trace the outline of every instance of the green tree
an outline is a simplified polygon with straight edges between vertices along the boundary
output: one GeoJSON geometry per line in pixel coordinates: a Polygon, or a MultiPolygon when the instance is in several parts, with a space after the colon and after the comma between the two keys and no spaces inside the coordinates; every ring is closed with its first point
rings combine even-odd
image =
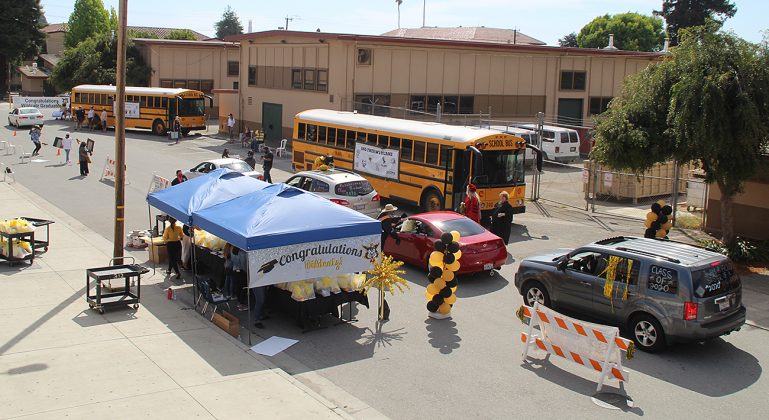
{"type": "Polygon", "coordinates": [[[558,40],[559,46],[564,47],[578,47],[577,36],[578,35],[574,32],[571,33],[566,35],[558,40]]]}
{"type": "Polygon", "coordinates": [[[730,246],[735,240],[732,209],[734,197],[742,190],[744,182],[754,175],[759,165],[766,164],[763,155],[769,146],[769,74],[769,47],[765,44],[751,44],[730,33],[717,32],[718,24],[707,27],[696,27],[680,31],[680,43],[662,62],[651,65],[640,73],[626,80],[622,94],[611,102],[608,110],[598,119],[595,134],[596,144],[594,155],[597,160],[611,167],[641,173],[656,163],[675,159],[681,162],[696,162],[704,169],[707,181],[715,184],[721,193],[722,238],[730,246]]]}
{"type": "Polygon", "coordinates": [[[179,29],[171,31],[168,35],[166,39],[179,40],[197,40],[197,37],[193,31],[189,29],[179,29]]]}
{"type": "Polygon", "coordinates": [[[65,40],[65,47],[70,48],[75,47],[79,42],[109,31],[110,27],[110,17],[101,0],[75,0],[74,9],[69,18],[65,40]]]}
{"type": "Polygon", "coordinates": [[[19,0],[3,2],[2,12],[0,16],[0,92],[6,92],[8,87],[8,68],[9,64],[19,63],[23,59],[31,58],[39,52],[44,43],[45,36],[40,29],[42,11],[39,0],[19,0]]]}
{"type": "MultiPolygon", "coordinates": [[[[82,84],[116,84],[116,73],[117,39],[112,37],[111,34],[104,33],[87,39],[79,43],[76,47],[65,50],[63,56],[54,69],[51,75],[50,82],[60,91],[70,90],[74,86],[82,84]]],[[[126,85],[131,86],[148,86],[151,69],[145,63],[141,53],[129,39],[126,52],[126,85]]]]}
{"type": "Polygon", "coordinates": [[[222,16],[221,20],[215,23],[216,34],[216,38],[223,39],[225,36],[243,34],[243,28],[236,14],[229,5],[228,5],[222,16]]]}
{"type": "Polygon", "coordinates": [[[633,51],[660,51],[664,42],[663,20],[656,17],[643,15],[636,13],[623,13],[621,14],[599,16],[583,27],[577,36],[577,42],[580,48],[600,48],[608,46],[609,34],[614,34],[614,44],[618,49],[633,51]]]}
{"type": "Polygon", "coordinates": [[[737,10],[736,6],[729,0],[663,0],[662,11],[654,11],[654,15],[664,17],[666,24],[666,28],[670,38],[671,45],[678,45],[678,35],[679,30],[688,27],[704,25],[708,20],[712,20],[721,24],[728,18],[733,17],[737,10]]]}
{"type": "Polygon", "coordinates": [[[114,7],[110,7],[109,16],[109,24],[108,26],[110,31],[113,31],[117,32],[118,28],[118,17],[114,7]]]}

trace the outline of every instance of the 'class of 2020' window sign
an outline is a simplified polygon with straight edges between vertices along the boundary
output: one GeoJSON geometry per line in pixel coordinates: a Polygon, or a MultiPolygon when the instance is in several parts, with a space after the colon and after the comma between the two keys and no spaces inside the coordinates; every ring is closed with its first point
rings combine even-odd
{"type": "Polygon", "coordinates": [[[653,265],[649,269],[649,276],[647,284],[648,289],[670,294],[677,294],[678,281],[677,276],[677,271],[669,268],[653,265]]]}

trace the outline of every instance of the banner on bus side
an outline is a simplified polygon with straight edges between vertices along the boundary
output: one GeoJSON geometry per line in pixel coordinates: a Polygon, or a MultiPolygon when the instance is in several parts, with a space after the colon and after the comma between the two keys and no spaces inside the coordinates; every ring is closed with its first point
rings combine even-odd
{"type": "MultiPolygon", "coordinates": [[[[125,102],[125,118],[140,118],[140,103],[136,102],[125,102]]],[[[117,108],[116,102],[113,102],[113,110],[117,108]]]]}
{"type": "Polygon", "coordinates": [[[354,161],[354,170],[358,172],[363,172],[378,176],[397,180],[399,176],[399,150],[381,148],[365,144],[356,143],[354,161]]]}

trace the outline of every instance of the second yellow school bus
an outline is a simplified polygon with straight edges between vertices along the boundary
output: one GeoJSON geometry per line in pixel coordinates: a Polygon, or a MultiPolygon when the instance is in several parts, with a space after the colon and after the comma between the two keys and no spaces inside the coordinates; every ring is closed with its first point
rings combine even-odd
{"type": "MultiPolygon", "coordinates": [[[[159,136],[167,132],[176,116],[180,116],[182,131],[185,135],[191,130],[206,129],[206,121],[205,94],[201,91],[186,89],[143,87],[125,87],[126,113],[125,123],[127,128],[136,128],[149,129],[159,136]]],[[[71,94],[71,110],[73,117],[78,107],[82,107],[86,114],[90,108],[94,109],[96,118],[100,119],[102,110],[108,110],[107,126],[115,126],[113,106],[116,94],[116,87],[108,85],[80,85],[73,88],[71,94]]]]}
{"type": "Polygon", "coordinates": [[[333,156],[336,166],[352,170],[365,176],[382,197],[417,205],[426,211],[446,209],[456,210],[463,199],[466,186],[470,183],[476,184],[482,210],[487,215],[493,208],[503,190],[509,192],[509,200],[516,213],[525,212],[525,141],[520,137],[484,128],[448,125],[431,122],[415,121],[322,109],[302,111],[294,118],[292,156],[295,170],[310,170],[317,156],[333,156]]]}

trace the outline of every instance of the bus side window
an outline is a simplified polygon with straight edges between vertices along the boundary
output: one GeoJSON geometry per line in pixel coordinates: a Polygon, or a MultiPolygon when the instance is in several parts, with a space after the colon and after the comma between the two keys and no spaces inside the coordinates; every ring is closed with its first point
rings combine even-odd
{"type": "Polygon", "coordinates": [[[400,148],[400,138],[394,137],[390,137],[390,148],[397,150],[401,149],[400,148]]]}
{"type": "Polygon", "coordinates": [[[376,145],[377,135],[372,133],[369,133],[367,136],[367,143],[372,145],[376,145]]]}
{"type": "Polygon", "coordinates": [[[360,143],[365,144],[366,142],[366,133],[364,132],[358,132],[357,135],[357,142],[360,143]]]}
{"type": "Polygon", "coordinates": [[[147,107],[147,96],[141,96],[140,99],[140,107],[145,108],[147,107]]]}
{"type": "Polygon", "coordinates": [[[299,123],[298,125],[298,129],[297,138],[301,140],[305,140],[306,130],[306,124],[304,123],[299,123]]]}
{"type": "Polygon", "coordinates": [[[336,146],[337,138],[337,132],[336,128],[332,128],[330,126],[327,130],[327,144],[331,146],[336,146]]]}
{"type": "Polygon", "coordinates": [[[445,146],[441,145],[440,148],[440,160],[439,165],[443,168],[452,168],[450,156],[451,152],[451,148],[449,146],[445,146]]]}
{"type": "Polygon", "coordinates": [[[416,162],[424,162],[425,160],[425,142],[419,141],[415,141],[414,144],[414,156],[413,160],[416,162]]]}
{"type": "Polygon", "coordinates": [[[401,158],[407,160],[412,160],[413,144],[413,140],[403,138],[401,144],[401,158]]]}
{"type": "Polygon", "coordinates": [[[161,106],[163,109],[167,109],[168,107],[168,98],[163,97],[162,99],[161,97],[161,106]]]}
{"type": "Polygon", "coordinates": [[[355,149],[356,137],[356,132],[351,130],[347,130],[346,135],[346,142],[345,147],[350,150],[354,150],[355,149]]]}
{"type": "Polygon", "coordinates": [[[310,141],[315,142],[317,137],[316,132],[317,134],[317,126],[315,125],[310,124],[307,128],[307,141],[310,141]]]}
{"type": "Polygon", "coordinates": [[[74,99],[75,103],[82,103],[82,94],[78,92],[75,92],[74,99]]]}
{"type": "Polygon", "coordinates": [[[317,139],[318,143],[325,144],[326,142],[326,134],[327,130],[325,126],[319,126],[318,129],[318,137],[317,139]]]}
{"type": "Polygon", "coordinates": [[[426,163],[436,165],[438,164],[439,152],[439,147],[437,144],[433,143],[428,143],[427,146],[427,159],[426,163]]]}
{"type": "Polygon", "coordinates": [[[337,147],[344,148],[345,146],[345,134],[346,134],[344,129],[337,129],[337,138],[336,143],[337,147]]]}
{"type": "Polygon", "coordinates": [[[388,136],[380,135],[378,137],[378,141],[377,146],[382,148],[386,148],[388,145],[388,136]]]}

